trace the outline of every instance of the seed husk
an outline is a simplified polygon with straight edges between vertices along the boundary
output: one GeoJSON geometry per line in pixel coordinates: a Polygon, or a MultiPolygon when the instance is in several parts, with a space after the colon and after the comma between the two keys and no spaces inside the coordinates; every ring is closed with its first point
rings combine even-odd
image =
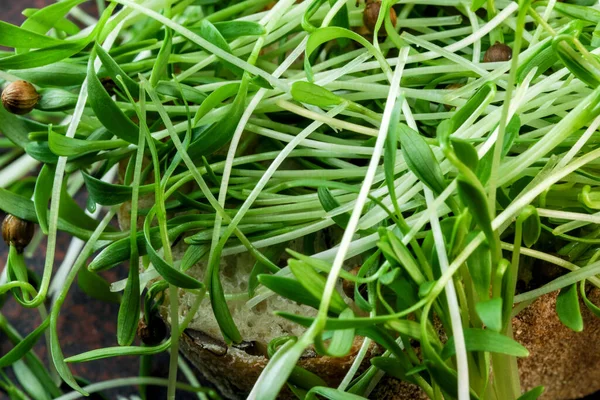
{"type": "Polygon", "coordinates": [[[153,313],[150,317],[148,324],[144,318],[139,319],[138,325],[137,334],[143,343],[149,346],[154,346],[160,344],[167,334],[167,329],[164,321],[158,315],[153,313]]]}
{"type": "Polygon", "coordinates": [[[2,103],[5,109],[13,114],[22,115],[28,114],[37,104],[40,98],[40,96],[33,85],[26,81],[21,80],[13,82],[6,87],[2,93],[1,100],[2,98],[2,103]]]}
{"type": "MultiPolygon", "coordinates": [[[[377,20],[378,19],[381,7],[381,1],[368,1],[365,7],[363,14],[363,23],[370,33],[374,32],[377,20]]],[[[397,20],[397,16],[395,10],[392,8],[390,8],[390,17],[392,25],[396,26],[397,20]]],[[[386,36],[387,33],[383,25],[382,25],[378,32],[378,36],[386,36]]]]}
{"type": "Polygon", "coordinates": [[[2,235],[5,242],[10,245],[15,246],[18,253],[21,253],[26,246],[31,242],[34,234],[34,224],[29,221],[23,220],[9,213],[5,218],[2,225],[2,235]]]}
{"type": "Polygon", "coordinates": [[[498,62],[509,61],[512,57],[512,49],[508,45],[498,42],[497,41],[494,45],[488,48],[484,55],[483,62],[498,62]]]}

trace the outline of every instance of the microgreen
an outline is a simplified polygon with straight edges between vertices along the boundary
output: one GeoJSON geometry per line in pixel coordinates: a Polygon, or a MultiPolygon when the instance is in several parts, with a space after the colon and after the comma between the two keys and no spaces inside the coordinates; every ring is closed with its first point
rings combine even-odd
{"type": "Polygon", "coordinates": [[[285,386],[301,398],[355,399],[369,397],[384,373],[417,386],[430,398],[534,399],[541,395],[542,387],[521,395],[516,358],[528,356],[528,351],[513,339],[511,318],[545,294],[557,291],[556,313],[564,326],[585,333],[579,300],[597,317],[600,310],[587,296],[586,285],[600,285],[597,245],[600,201],[597,138],[600,108],[599,11],[590,4],[475,1],[468,5],[445,1],[442,8],[421,0],[404,4],[385,0],[366,26],[362,15],[372,3],[340,0],[278,1],[115,0],[99,8],[98,20],[76,8],[83,0],[65,0],[39,10],[26,10],[22,27],[0,21],[0,45],[15,49],[0,59],[2,85],[27,79],[41,97],[30,114],[19,116],[0,108],[0,210],[40,226],[38,237],[47,238],[43,273],[39,284],[29,273],[28,257],[41,242],[33,241],[25,251],[10,245],[5,283],[0,284],[0,293],[12,295],[22,307],[38,307],[43,323],[23,339],[0,316],[0,327],[16,345],[0,359],[0,366],[14,368],[16,383],[1,374],[0,387],[16,396],[58,397],[62,395],[31,349],[47,333],[53,366],[65,382],[80,393],[132,385],[165,384],[171,399],[179,388],[199,392],[200,399],[218,396],[202,388],[179,354],[181,336],[188,326],[207,324],[230,346],[245,342],[238,311],[253,313],[261,303],[283,298],[314,310],[310,313],[277,310],[273,317],[295,325],[301,334],[256,340],[268,345],[268,363],[254,386],[240,389],[252,399],[274,399],[285,386]],[[60,310],[74,279],[88,296],[119,304],[116,346],[64,357],[57,330],[60,310]],[[80,387],[67,364],[125,355],[142,357],[140,376],[80,387]],[[330,381],[299,364],[309,346],[321,357],[349,357],[353,364],[341,382],[330,381]],[[147,323],[158,314],[171,325],[171,336],[154,346],[133,346],[139,319],[147,323]],[[519,276],[531,274],[531,258],[566,269],[567,273],[541,286],[519,288],[519,276]],[[85,241],[70,249],[70,262],[52,274],[59,231],[85,241]],[[151,355],[170,350],[169,380],[148,377],[151,355]],[[483,54],[498,40],[513,49],[511,59],[486,63],[483,54]],[[111,284],[96,274],[129,261],[127,278],[111,284]],[[249,277],[231,293],[225,281],[247,269],[249,277]],[[43,303],[52,290],[55,301],[47,319],[43,303]],[[214,313],[214,319],[197,321],[198,308],[214,313]],[[369,348],[374,342],[386,351],[374,358],[369,348]],[[192,386],[176,382],[179,367],[192,386]],[[109,225],[117,213],[122,231],[109,225]],[[75,200],[86,197],[88,214],[75,200]]]}

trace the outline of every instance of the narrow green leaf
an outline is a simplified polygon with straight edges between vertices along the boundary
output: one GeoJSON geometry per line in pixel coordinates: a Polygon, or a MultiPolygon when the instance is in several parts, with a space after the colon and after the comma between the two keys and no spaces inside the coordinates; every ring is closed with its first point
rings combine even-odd
{"type": "MultiPolygon", "coordinates": [[[[165,34],[162,45],[160,49],[151,72],[150,81],[150,85],[155,88],[157,84],[161,79],[167,78],[167,73],[169,65],[169,59],[171,55],[172,49],[172,40],[173,34],[171,29],[165,27],[165,34]]],[[[136,91],[131,93],[137,93],[136,91]]]]}
{"type": "Polygon", "coordinates": [[[292,85],[291,92],[293,99],[299,102],[316,106],[323,108],[328,107],[335,106],[343,103],[345,100],[330,91],[320,86],[313,83],[301,81],[297,81],[292,85]]]}
{"type": "Polygon", "coordinates": [[[24,362],[20,360],[15,362],[13,366],[13,370],[17,379],[19,383],[27,393],[33,400],[50,400],[51,398],[44,387],[33,373],[24,362]]]}
{"type": "Polygon", "coordinates": [[[238,20],[234,21],[229,21],[215,22],[213,25],[219,32],[225,40],[231,40],[236,39],[240,37],[247,36],[260,36],[265,34],[266,32],[265,28],[260,24],[255,22],[249,21],[243,21],[238,20]]]}
{"type": "Polygon", "coordinates": [[[6,22],[0,21],[0,45],[15,48],[35,48],[39,49],[64,44],[65,41],[37,33],[31,30],[21,28],[6,22]]]}
{"type": "Polygon", "coordinates": [[[399,132],[403,156],[410,170],[426,185],[435,193],[439,194],[445,189],[446,185],[440,166],[431,149],[422,136],[404,124],[399,124],[400,128],[399,132]]]}
{"type": "Polygon", "coordinates": [[[104,302],[117,304],[120,303],[121,298],[119,294],[110,291],[110,283],[103,278],[96,274],[87,270],[86,268],[81,268],[78,274],[78,278],[77,282],[80,289],[85,293],[91,297],[104,302]]]}
{"type": "Polygon", "coordinates": [[[245,102],[247,95],[248,88],[247,79],[244,78],[231,108],[223,118],[218,122],[214,124],[209,128],[200,132],[198,135],[195,134],[192,142],[188,149],[188,155],[193,159],[199,160],[201,156],[207,156],[212,154],[217,150],[230,141],[245,109],[245,102]]]}
{"type": "Polygon", "coordinates": [[[578,293],[576,284],[572,284],[560,290],[559,294],[556,301],[556,311],[560,321],[567,327],[576,332],[581,332],[584,327],[580,309],[578,293]]]}
{"type": "Polygon", "coordinates": [[[87,74],[87,69],[85,65],[74,63],[76,62],[61,61],[39,67],[27,69],[21,69],[18,71],[8,71],[11,73],[18,73],[19,77],[34,84],[52,87],[60,87],[81,85],[87,74]]]}
{"type": "MultiPolygon", "coordinates": [[[[355,335],[355,329],[350,328],[348,329],[334,331],[329,346],[324,345],[321,335],[318,335],[315,339],[315,348],[319,354],[335,357],[344,357],[349,353],[353,346],[355,335]]],[[[342,319],[353,319],[354,314],[350,308],[347,308],[341,312],[339,318],[342,319]]]]}
{"type": "Polygon", "coordinates": [[[10,351],[0,358],[0,369],[11,365],[22,358],[33,348],[48,326],[50,321],[47,317],[33,332],[28,335],[22,340],[12,349],[10,351]]]}
{"type": "Polygon", "coordinates": [[[502,329],[502,325],[503,303],[502,298],[494,298],[489,300],[483,301],[476,303],[475,308],[477,314],[481,320],[486,326],[490,331],[500,332],[502,329]]]}
{"type": "Polygon", "coordinates": [[[462,163],[464,163],[467,167],[473,171],[476,171],[479,160],[477,151],[471,143],[464,140],[459,139],[455,138],[451,138],[452,144],[456,155],[462,163]]]}
{"type": "Polygon", "coordinates": [[[532,212],[523,223],[523,240],[525,245],[530,248],[537,242],[541,234],[541,223],[539,215],[535,207],[531,207],[532,212]]]}
{"type": "MultiPolygon", "coordinates": [[[[131,187],[127,186],[108,183],[94,177],[82,171],[82,173],[89,195],[97,204],[106,205],[114,205],[123,203],[128,201],[131,199],[132,191],[131,187]]],[[[154,188],[150,185],[140,186],[140,193],[151,193],[154,188]]]]}
{"type": "MultiPolygon", "coordinates": [[[[340,207],[340,203],[333,197],[330,190],[326,187],[319,187],[317,192],[319,201],[320,201],[321,205],[326,212],[328,212],[340,207]]],[[[347,213],[342,213],[344,214],[339,214],[332,217],[333,221],[339,226],[344,229],[345,229],[351,216],[347,213]]]]}
{"type": "Polygon", "coordinates": [[[235,95],[239,92],[240,87],[240,83],[231,83],[221,86],[216,89],[203,101],[195,115],[193,123],[193,126],[196,126],[199,121],[209,112],[220,104],[227,99],[235,95]]]}
{"type": "MultiPolygon", "coordinates": [[[[87,74],[88,82],[88,102],[98,119],[107,129],[118,137],[130,143],[138,144],[138,133],[139,129],[137,125],[132,122],[115,103],[105,89],[95,73],[92,63],[90,63],[87,74]]],[[[95,51],[93,51],[91,56],[95,55],[95,51]]]]}
{"type": "Polygon", "coordinates": [[[149,213],[144,224],[144,236],[147,253],[153,265],[157,271],[166,281],[175,286],[186,289],[201,289],[204,285],[197,280],[179,271],[162,259],[152,245],[151,234],[150,236],[149,216],[153,216],[153,213],[149,213]]]}
{"type": "Polygon", "coordinates": [[[474,93],[468,101],[454,113],[450,120],[452,124],[450,134],[460,127],[468,118],[472,116],[475,111],[484,105],[489,104],[493,99],[496,92],[496,85],[490,82],[484,85],[474,93]]]}
{"type": "Polygon", "coordinates": [[[253,390],[256,399],[267,400],[275,400],[278,396],[281,389],[286,382],[304,351],[306,346],[301,342],[290,340],[279,348],[278,350],[270,360],[266,367],[263,371],[256,385],[253,390]]]}
{"type": "Polygon", "coordinates": [[[520,396],[517,400],[535,400],[537,399],[543,394],[544,390],[544,386],[537,386],[520,396]]]}
{"type": "Polygon", "coordinates": [[[92,361],[114,357],[127,356],[138,356],[158,354],[164,352],[170,347],[171,343],[170,339],[157,346],[148,347],[144,346],[120,346],[97,349],[66,358],[65,363],[76,363],[92,361]]]}
{"type": "Polygon", "coordinates": [[[115,149],[126,146],[127,142],[123,140],[85,140],[73,138],[69,138],[63,135],[50,131],[48,138],[49,146],[51,151],[58,156],[79,156],[87,153],[115,149]]]}
{"type": "MultiPolygon", "coordinates": [[[[69,12],[72,8],[88,0],[68,0],[52,4],[39,10],[37,10],[28,16],[21,26],[22,29],[40,34],[44,34],[57,25],[69,12]]],[[[20,47],[33,48],[38,48],[29,44],[20,47]]]]}
{"type": "Polygon", "coordinates": [[[112,80],[115,84],[121,87],[121,81],[117,78],[120,76],[130,93],[139,93],[139,85],[125,73],[115,60],[99,45],[96,43],[94,48],[104,67],[106,71],[112,80]]]}
{"type": "MultiPolygon", "coordinates": [[[[464,335],[466,347],[469,352],[477,351],[504,354],[517,357],[528,357],[529,352],[524,346],[512,339],[502,334],[485,329],[468,328],[464,330],[464,335]]],[[[441,359],[446,360],[455,354],[455,350],[454,337],[450,337],[441,354],[441,359]]]]}
{"type": "Polygon", "coordinates": [[[36,184],[33,197],[35,210],[40,228],[44,234],[48,234],[48,205],[51,195],[54,177],[54,168],[46,163],[40,171],[36,180],[36,184]]]}
{"type": "MultiPolygon", "coordinates": [[[[317,272],[310,266],[302,261],[290,259],[288,265],[290,269],[296,278],[315,298],[319,299],[322,297],[326,283],[326,278],[317,272]]],[[[347,307],[341,295],[336,291],[334,291],[331,298],[330,305],[330,310],[338,314],[340,313],[347,307]]]]}
{"type": "Polygon", "coordinates": [[[332,400],[359,400],[364,399],[364,397],[356,395],[336,389],[327,387],[314,387],[309,391],[304,399],[307,400],[316,400],[321,397],[332,400]]]}
{"type": "Polygon", "coordinates": [[[468,208],[475,221],[484,233],[491,247],[495,241],[495,237],[491,222],[491,216],[487,204],[487,199],[484,190],[479,182],[473,182],[461,176],[457,177],[458,190],[459,196],[461,200],[468,208]]]}
{"type": "Polygon", "coordinates": [[[262,274],[258,276],[258,281],[264,286],[283,297],[298,303],[307,305],[316,309],[318,309],[320,304],[320,299],[316,297],[299,282],[297,280],[290,278],[272,275],[262,274]]]}
{"type": "MultiPolygon", "coordinates": [[[[200,24],[198,34],[203,38],[229,54],[233,54],[229,45],[218,29],[210,22],[206,19],[203,19],[200,24]]],[[[227,68],[231,71],[238,76],[242,76],[243,70],[236,66],[220,58],[221,63],[227,68]]]]}

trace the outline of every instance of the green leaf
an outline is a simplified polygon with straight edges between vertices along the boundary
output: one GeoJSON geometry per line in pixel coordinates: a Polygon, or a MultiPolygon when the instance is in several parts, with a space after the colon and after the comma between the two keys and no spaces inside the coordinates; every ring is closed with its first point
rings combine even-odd
{"type": "Polygon", "coordinates": [[[517,71],[517,82],[522,83],[533,68],[537,68],[534,79],[545,72],[558,62],[558,58],[555,51],[552,46],[552,42],[550,41],[541,46],[538,51],[532,54],[520,64],[521,64],[517,71]]]}
{"type": "MultiPolygon", "coordinates": [[[[330,190],[326,187],[319,187],[317,192],[319,201],[320,201],[321,205],[326,212],[328,212],[340,207],[340,203],[333,197],[330,190]]],[[[344,214],[339,214],[332,217],[333,221],[339,226],[344,229],[345,229],[351,216],[347,213],[342,213],[344,214]]]]}
{"type": "Polygon", "coordinates": [[[73,62],[60,61],[52,64],[34,68],[26,69],[21,69],[17,71],[8,71],[11,73],[18,73],[19,77],[32,83],[38,85],[58,87],[77,86],[82,84],[87,75],[87,69],[85,65],[78,64],[73,62]]]}
{"type": "MultiPolygon", "coordinates": [[[[117,4],[113,3],[105,10],[93,31],[86,37],[76,40],[70,41],[66,41],[61,44],[47,47],[21,54],[0,58],[0,69],[4,70],[13,69],[18,70],[39,67],[61,61],[78,53],[84,49],[95,37],[98,32],[102,30],[105,24],[117,4]]],[[[31,44],[25,44],[25,47],[31,47],[31,44]]]]}
{"type": "MultiPolygon", "coordinates": [[[[93,272],[103,271],[130,259],[131,244],[129,236],[113,242],[100,252],[89,265],[88,268],[93,272]]],[[[143,232],[137,232],[136,238],[139,255],[146,255],[145,239],[143,233],[143,232]]],[[[150,235],[151,233],[152,246],[155,247],[160,245],[161,241],[158,227],[152,227],[150,235]]]]}
{"type": "Polygon", "coordinates": [[[594,8],[587,6],[578,5],[565,3],[556,3],[554,9],[562,14],[566,15],[579,20],[583,20],[595,23],[600,23],[600,11],[594,8]]]}
{"type": "Polygon", "coordinates": [[[204,245],[191,245],[187,247],[187,248],[182,259],[180,267],[182,271],[186,271],[200,261],[209,251],[211,247],[204,245]]]}
{"type": "Polygon", "coordinates": [[[110,291],[110,283],[103,278],[96,274],[87,270],[86,268],[81,268],[78,274],[78,280],[77,282],[80,289],[85,293],[91,297],[104,302],[117,304],[120,303],[120,295],[110,291]]]}
{"type": "Polygon", "coordinates": [[[101,46],[96,43],[94,48],[104,67],[106,71],[114,83],[119,86],[123,90],[121,81],[117,78],[120,76],[130,93],[139,93],[139,85],[125,73],[122,69],[116,62],[101,46]]]}
{"type": "Polygon", "coordinates": [[[451,138],[452,144],[456,155],[460,161],[473,171],[476,171],[479,160],[477,151],[473,145],[469,142],[464,140],[455,138],[451,138]]]}
{"type": "MultiPolygon", "coordinates": [[[[327,279],[316,271],[309,265],[302,261],[291,259],[288,262],[288,266],[298,281],[307,290],[317,299],[321,299],[325,288],[327,279]]],[[[347,306],[341,296],[337,291],[333,291],[330,303],[330,310],[338,314],[345,310],[347,306]]]]}
{"type": "Polygon", "coordinates": [[[207,97],[204,93],[198,90],[193,87],[176,82],[164,81],[160,81],[157,85],[155,89],[157,93],[169,96],[183,100],[184,96],[187,102],[192,103],[200,104],[204,102],[207,97]]]}
{"type": "Polygon", "coordinates": [[[532,247],[538,240],[541,234],[541,223],[539,215],[535,207],[530,206],[532,210],[531,214],[527,217],[523,223],[523,240],[525,244],[528,248],[532,247]]]}
{"type": "Polygon", "coordinates": [[[439,195],[446,188],[446,183],[438,162],[429,146],[421,135],[404,124],[400,124],[400,139],[402,147],[402,152],[405,160],[410,170],[426,185],[435,193],[439,195]]]}
{"type": "MultiPolygon", "coordinates": [[[[257,260],[254,265],[251,271],[250,275],[248,279],[248,294],[250,298],[254,296],[254,292],[256,288],[260,282],[258,276],[265,273],[266,271],[270,269],[269,266],[263,263],[259,260],[257,260]]],[[[284,250],[287,245],[287,241],[280,244],[268,247],[264,253],[265,257],[274,263],[276,263],[281,257],[284,250]]],[[[275,273],[278,271],[270,271],[275,273]]]]}
{"type": "MultiPolygon", "coordinates": [[[[150,81],[149,79],[151,87],[156,87],[157,83],[162,79],[167,77],[168,73],[169,61],[172,51],[172,40],[173,34],[171,29],[165,28],[165,34],[162,45],[160,49],[151,72],[150,81]]],[[[136,91],[131,93],[137,93],[136,91]]]]}
{"type": "MultiPolygon", "coordinates": [[[[472,253],[467,260],[467,265],[473,284],[475,290],[480,300],[484,300],[489,298],[489,291],[491,282],[492,264],[490,249],[486,242],[479,245],[472,253]]],[[[479,233],[478,231],[468,233],[466,241],[467,244],[473,240],[479,233]]]]}
{"type": "Polygon", "coordinates": [[[481,8],[486,2],[486,0],[472,0],[470,9],[471,9],[472,12],[474,12],[481,8]]]}
{"type": "MultiPolygon", "coordinates": [[[[45,7],[30,14],[21,27],[23,29],[40,34],[44,34],[57,25],[69,12],[72,8],[88,0],[68,0],[66,1],[62,1],[45,7]]],[[[37,46],[33,46],[29,43],[24,46],[20,46],[18,47],[33,48],[37,48],[37,46]]]]}
{"type": "Polygon", "coordinates": [[[418,322],[405,319],[397,319],[386,322],[386,327],[387,327],[413,339],[420,341],[421,339],[421,330],[418,322]]]}
{"type": "Polygon", "coordinates": [[[49,88],[45,89],[40,89],[39,93],[41,97],[36,105],[36,109],[49,112],[70,110],[74,109],[78,100],[78,95],[72,93],[61,89],[53,88],[49,88]]]}
{"type": "MultiPolygon", "coordinates": [[[[355,335],[355,329],[351,328],[347,329],[334,331],[330,341],[329,346],[325,346],[320,334],[315,339],[315,348],[319,354],[334,357],[343,357],[349,354],[353,346],[355,335]]],[[[354,314],[350,308],[347,308],[341,312],[339,318],[342,319],[350,319],[354,317],[354,314]]]]}
{"type": "Polygon", "coordinates": [[[227,99],[237,94],[240,88],[240,83],[232,83],[221,86],[213,91],[202,103],[196,113],[194,118],[193,125],[194,126],[209,112],[220,104],[227,99]]]}
{"type": "MultiPolygon", "coordinates": [[[[477,351],[504,354],[517,357],[527,357],[530,353],[524,346],[512,339],[502,334],[484,329],[468,328],[464,330],[464,337],[467,351],[472,352],[477,351]]],[[[454,337],[450,337],[440,355],[443,360],[446,360],[455,354],[455,350],[454,337]]]]}
{"type": "Polygon", "coordinates": [[[33,373],[27,366],[24,361],[18,360],[13,366],[13,370],[17,379],[19,383],[23,388],[29,395],[34,400],[50,400],[51,398],[44,387],[33,373]]]}
{"type": "Polygon", "coordinates": [[[314,387],[309,391],[304,399],[307,400],[317,400],[321,397],[332,400],[359,400],[364,399],[364,397],[345,392],[337,389],[319,386],[321,387],[314,387]]]}
{"type": "MultiPolygon", "coordinates": [[[[131,121],[115,103],[105,89],[95,73],[92,63],[89,64],[87,77],[88,79],[88,102],[98,119],[107,129],[118,137],[130,143],[138,145],[138,135],[139,127],[131,121]]],[[[92,56],[96,53],[93,50],[92,56]]]]}
{"type": "Polygon", "coordinates": [[[581,332],[584,327],[580,309],[578,293],[576,284],[572,284],[560,290],[559,294],[556,301],[556,311],[560,321],[567,327],[576,332],[581,332]]]}
{"type": "MultiPolygon", "coordinates": [[[[188,155],[193,159],[200,159],[201,156],[207,156],[212,154],[226,143],[230,141],[245,109],[245,104],[248,88],[247,79],[244,78],[230,109],[224,117],[218,122],[214,124],[209,128],[200,132],[199,134],[195,134],[192,142],[188,149],[188,155]]],[[[205,102],[211,97],[208,97],[205,102]]]]}
{"type": "Polygon", "coordinates": [[[35,210],[40,228],[44,234],[48,234],[48,205],[51,195],[54,178],[54,168],[46,163],[40,171],[37,178],[33,197],[35,210]]]}
{"type": "MultiPolygon", "coordinates": [[[[360,35],[353,31],[340,27],[330,26],[332,27],[327,27],[319,28],[310,33],[306,46],[304,62],[304,68],[309,81],[313,80],[312,68],[310,64],[311,55],[323,44],[331,40],[339,40],[345,38],[350,39],[359,43],[363,46],[376,58],[384,72],[385,73],[391,73],[391,69],[380,51],[375,48],[372,44],[360,35]]],[[[308,14],[308,10],[305,16],[308,14]]]]}
{"type": "Polygon", "coordinates": [[[343,103],[345,100],[326,89],[313,83],[301,81],[297,81],[292,85],[291,92],[293,99],[299,102],[316,106],[323,108],[328,107],[335,106],[343,103]]]}
{"type": "Polygon", "coordinates": [[[384,254],[390,254],[396,261],[400,265],[405,269],[416,284],[420,285],[426,281],[426,279],[421,270],[419,265],[410,251],[393,231],[386,231],[386,236],[382,241],[378,243],[379,248],[382,250],[384,254]],[[389,247],[385,245],[389,243],[389,247]]]}
{"type": "MultiPolygon", "coordinates": [[[[117,205],[129,201],[132,195],[132,191],[131,187],[127,186],[108,183],[94,177],[82,171],[82,173],[89,195],[97,204],[106,205],[117,205]]],[[[140,193],[149,193],[153,192],[153,187],[150,185],[140,186],[140,193]]]]}
{"type": "Polygon", "coordinates": [[[537,399],[543,394],[544,390],[544,386],[537,386],[520,396],[517,400],[535,400],[537,399]]]}
{"type": "Polygon", "coordinates": [[[390,376],[402,381],[409,381],[409,382],[413,379],[406,375],[409,370],[406,365],[399,360],[399,359],[387,357],[374,357],[370,360],[372,365],[383,371],[390,376]]]}
{"type": "Polygon", "coordinates": [[[262,274],[258,276],[258,281],[264,286],[283,297],[298,303],[307,305],[316,309],[318,309],[321,301],[316,297],[295,279],[273,275],[262,274]]]}
{"type": "Polygon", "coordinates": [[[36,48],[40,49],[60,45],[65,43],[65,41],[40,34],[33,31],[21,28],[6,22],[0,21],[0,45],[13,48],[36,48]]]}
{"type": "Polygon", "coordinates": [[[256,386],[253,388],[254,398],[264,400],[275,400],[278,396],[281,389],[286,382],[304,351],[306,346],[303,342],[298,342],[291,340],[280,347],[271,359],[261,374],[256,386]]]}
{"type": "Polygon", "coordinates": [[[502,330],[502,325],[503,303],[502,298],[494,298],[492,299],[478,302],[475,306],[475,309],[479,317],[489,330],[499,332],[502,330]]]}
{"type": "Polygon", "coordinates": [[[457,129],[470,117],[479,109],[492,101],[496,92],[496,85],[490,82],[482,86],[467,102],[454,113],[450,120],[452,124],[450,133],[454,132],[457,129]]]}
{"type": "MultiPolygon", "coordinates": [[[[572,42],[574,38],[569,35],[559,35],[553,39],[552,46],[561,62],[565,65],[574,76],[593,88],[600,86],[600,70],[595,66],[598,62],[597,58],[595,62],[591,62],[573,48],[567,41],[572,42]]],[[[591,57],[596,57],[592,55],[591,57]]]]}
{"type": "Polygon", "coordinates": [[[127,142],[123,140],[85,140],[73,138],[69,138],[63,135],[50,131],[48,137],[49,146],[51,151],[58,156],[77,156],[93,152],[116,149],[127,146],[127,142]]]}
{"type": "Polygon", "coordinates": [[[249,21],[243,21],[237,20],[235,21],[231,21],[215,22],[213,25],[219,32],[225,40],[231,40],[236,39],[240,37],[247,36],[260,36],[266,34],[266,29],[260,24],[255,22],[249,21]]]}
{"type": "Polygon", "coordinates": [[[492,230],[491,217],[487,203],[485,192],[478,180],[474,182],[462,176],[457,177],[458,190],[459,196],[461,200],[468,208],[474,220],[484,233],[491,248],[495,243],[495,236],[493,228],[492,230]]]}
{"type": "Polygon", "coordinates": [[[12,349],[10,351],[0,358],[0,368],[4,368],[13,364],[25,356],[33,348],[48,326],[50,321],[47,317],[33,332],[28,335],[22,340],[12,349]]]}
{"type": "Polygon", "coordinates": [[[153,247],[150,232],[150,227],[149,223],[152,215],[154,214],[152,212],[148,214],[144,223],[144,234],[146,250],[151,262],[159,274],[169,283],[180,288],[187,289],[201,289],[204,285],[197,280],[179,271],[162,259],[153,247]]]}
{"type": "MultiPolygon", "coordinates": [[[[203,19],[200,24],[198,34],[203,38],[229,54],[233,54],[229,45],[218,29],[210,22],[206,19],[203,19]]],[[[242,69],[220,58],[219,57],[220,62],[237,76],[241,76],[243,73],[242,69]]]]}
{"type": "Polygon", "coordinates": [[[143,347],[137,346],[120,346],[97,349],[66,358],[65,363],[75,363],[93,361],[107,358],[125,356],[135,356],[152,355],[164,352],[170,347],[171,343],[170,339],[157,346],[148,347],[144,346],[143,347]]]}

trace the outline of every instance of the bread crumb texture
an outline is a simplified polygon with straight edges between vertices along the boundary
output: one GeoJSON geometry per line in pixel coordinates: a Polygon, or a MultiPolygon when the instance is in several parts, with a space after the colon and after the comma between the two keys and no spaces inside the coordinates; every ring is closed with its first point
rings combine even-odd
{"type": "MultiPolygon", "coordinates": [[[[275,337],[286,335],[300,335],[304,332],[304,328],[283,318],[274,316],[273,312],[279,310],[310,316],[316,315],[316,310],[310,307],[302,305],[283,298],[275,294],[252,308],[247,305],[247,297],[241,296],[240,300],[228,301],[228,306],[235,322],[244,340],[267,343],[275,337]]],[[[224,292],[228,294],[238,293],[242,294],[248,290],[248,280],[255,261],[249,253],[242,253],[238,255],[222,257],[220,261],[221,280],[224,292]]],[[[194,317],[189,328],[202,331],[214,338],[223,339],[222,335],[207,298],[194,317]]],[[[180,317],[186,316],[194,300],[194,295],[180,291],[181,298],[180,317]]],[[[196,264],[187,272],[192,276],[200,280],[204,278],[207,263],[203,261],[196,264]]],[[[183,246],[177,246],[174,250],[175,259],[183,257],[183,246]]]]}

